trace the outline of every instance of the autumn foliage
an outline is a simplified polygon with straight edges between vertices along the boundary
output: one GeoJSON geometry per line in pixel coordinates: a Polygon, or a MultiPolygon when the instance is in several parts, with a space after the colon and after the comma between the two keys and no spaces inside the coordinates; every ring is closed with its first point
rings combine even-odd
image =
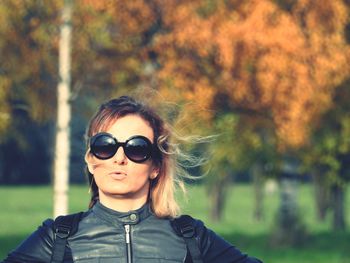
{"type": "MultiPolygon", "coordinates": [[[[145,83],[158,90],[161,98],[204,109],[199,116],[210,123],[215,117],[216,111],[222,108],[219,98],[226,98],[225,110],[247,110],[258,113],[273,121],[280,146],[300,146],[307,140],[311,123],[330,107],[334,89],[349,76],[349,47],[345,35],[345,29],[349,20],[349,8],[344,1],[312,0],[288,1],[249,0],[245,1],[162,0],[144,1],[79,0],[75,2],[73,53],[73,83],[92,90],[118,94],[127,92],[148,81],[151,74],[154,81],[145,83]],[[109,91],[111,86],[116,88],[109,91]]],[[[50,4],[26,4],[20,1],[3,1],[1,9],[4,15],[1,20],[8,26],[2,26],[1,33],[9,40],[0,47],[9,61],[1,67],[12,74],[18,70],[13,67],[23,61],[18,80],[10,80],[0,75],[1,99],[10,94],[9,85],[33,85],[40,95],[31,95],[33,104],[45,97],[51,97],[46,90],[56,80],[54,76],[57,44],[58,15],[61,5],[61,1],[54,1],[50,4]],[[24,26],[15,30],[13,26],[22,22],[18,12],[29,19],[24,26]],[[33,78],[45,74],[51,76],[49,84],[47,78],[33,78]],[[20,53],[8,50],[15,45],[20,53]],[[37,15],[31,10],[42,10],[37,15]]]]}
{"type": "MultiPolygon", "coordinates": [[[[155,52],[158,68],[154,73],[158,81],[156,87],[164,97],[170,100],[196,102],[197,107],[216,110],[221,106],[215,104],[217,95],[229,97],[232,109],[248,109],[263,113],[274,121],[280,145],[301,146],[309,136],[309,124],[330,107],[333,90],[349,75],[349,46],[344,35],[347,22],[349,9],[343,1],[318,1],[304,0],[295,2],[258,0],[240,1],[127,1],[98,1],[86,0],[85,2],[95,8],[109,13],[116,21],[121,32],[127,36],[134,33],[141,39],[140,54],[144,54],[145,50],[155,52]],[[152,39],[145,39],[147,34],[152,35],[152,39]]],[[[203,118],[212,120],[214,111],[202,111],[203,118]]],[[[148,59],[141,56],[144,61],[148,59]]]]}
{"type": "Polygon", "coordinates": [[[157,37],[155,46],[160,58],[161,69],[158,74],[162,84],[161,87],[166,93],[169,87],[182,92],[188,100],[195,100],[201,105],[210,105],[215,108],[220,106],[211,104],[216,94],[223,93],[229,97],[234,107],[246,108],[258,111],[265,111],[270,115],[276,126],[276,131],[281,143],[293,146],[298,146],[304,143],[308,135],[309,124],[321,113],[327,109],[330,105],[334,88],[346,78],[349,72],[349,47],[344,37],[344,28],[348,20],[348,9],[342,1],[298,1],[288,12],[271,1],[181,1],[168,1],[163,10],[164,25],[168,32],[157,37]]]}

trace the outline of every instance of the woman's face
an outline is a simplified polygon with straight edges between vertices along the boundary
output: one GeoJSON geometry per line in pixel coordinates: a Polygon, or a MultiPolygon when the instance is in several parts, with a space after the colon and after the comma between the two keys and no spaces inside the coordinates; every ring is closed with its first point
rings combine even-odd
{"type": "MultiPolygon", "coordinates": [[[[90,154],[89,155],[88,166],[90,173],[92,173],[95,181],[99,189],[100,201],[110,197],[115,197],[119,199],[142,200],[146,201],[150,185],[150,179],[154,179],[158,174],[158,169],[153,164],[152,158],[142,163],[135,163],[127,158],[122,147],[119,147],[116,153],[112,158],[105,160],[100,160],[90,154]]],[[[147,137],[153,144],[154,134],[152,129],[146,121],[137,115],[132,114],[119,118],[105,131],[111,134],[116,138],[118,142],[124,142],[131,137],[137,135],[141,135],[147,137]]]]}

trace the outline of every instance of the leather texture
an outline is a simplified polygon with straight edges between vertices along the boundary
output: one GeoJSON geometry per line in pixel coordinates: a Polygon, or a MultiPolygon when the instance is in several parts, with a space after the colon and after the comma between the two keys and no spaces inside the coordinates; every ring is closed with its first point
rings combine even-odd
{"type": "MultiPolygon", "coordinates": [[[[87,263],[104,262],[123,263],[128,262],[137,263],[178,263],[191,262],[186,258],[187,252],[185,240],[176,233],[170,223],[170,219],[158,218],[152,213],[148,204],[137,210],[124,213],[117,212],[97,203],[94,207],[83,214],[78,230],[74,235],[69,237],[63,262],[76,262],[87,263]],[[130,225],[131,258],[127,261],[127,250],[125,225],[130,225]]],[[[205,263],[257,263],[262,261],[249,257],[205,227],[202,221],[194,219],[195,234],[205,263]]],[[[3,262],[7,263],[24,262],[50,262],[52,249],[54,241],[53,220],[48,219],[13,251],[8,256],[3,262]]]]}

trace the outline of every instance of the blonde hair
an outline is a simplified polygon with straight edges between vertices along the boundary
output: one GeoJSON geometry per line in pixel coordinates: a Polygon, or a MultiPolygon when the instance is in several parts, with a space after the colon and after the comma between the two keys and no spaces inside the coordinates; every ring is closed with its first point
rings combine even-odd
{"type": "MultiPolygon", "coordinates": [[[[194,178],[186,172],[185,166],[193,167],[201,164],[203,160],[194,157],[190,155],[186,155],[180,148],[179,144],[173,143],[171,140],[175,138],[189,140],[194,140],[191,137],[183,138],[174,133],[174,129],[169,124],[165,123],[161,117],[150,107],[128,96],[123,96],[103,103],[90,121],[87,129],[86,136],[87,141],[92,136],[99,132],[107,129],[118,118],[131,114],[136,114],[148,122],[154,133],[154,140],[158,149],[158,154],[152,158],[153,162],[159,169],[159,173],[157,177],[151,180],[150,186],[149,199],[150,205],[153,212],[157,217],[175,217],[181,212],[175,196],[176,189],[180,189],[185,193],[184,178],[194,178]],[[181,159],[186,161],[186,164],[181,164],[181,159]]],[[[89,205],[90,209],[99,199],[99,191],[92,174],[87,170],[88,177],[91,189],[91,200],[89,205]]]]}

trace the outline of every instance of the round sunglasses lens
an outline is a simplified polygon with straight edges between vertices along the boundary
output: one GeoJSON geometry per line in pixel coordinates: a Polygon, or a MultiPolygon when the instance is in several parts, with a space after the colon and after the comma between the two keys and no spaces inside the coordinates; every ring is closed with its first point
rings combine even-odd
{"type": "Polygon", "coordinates": [[[104,135],[103,135],[96,138],[91,147],[91,150],[93,154],[97,157],[101,159],[107,159],[112,157],[116,152],[116,145],[115,140],[111,137],[104,135]]]}
{"type": "Polygon", "coordinates": [[[132,138],[125,146],[125,153],[130,160],[137,162],[141,162],[147,160],[151,155],[151,145],[149,142],[142,138],[132,138]]]}

